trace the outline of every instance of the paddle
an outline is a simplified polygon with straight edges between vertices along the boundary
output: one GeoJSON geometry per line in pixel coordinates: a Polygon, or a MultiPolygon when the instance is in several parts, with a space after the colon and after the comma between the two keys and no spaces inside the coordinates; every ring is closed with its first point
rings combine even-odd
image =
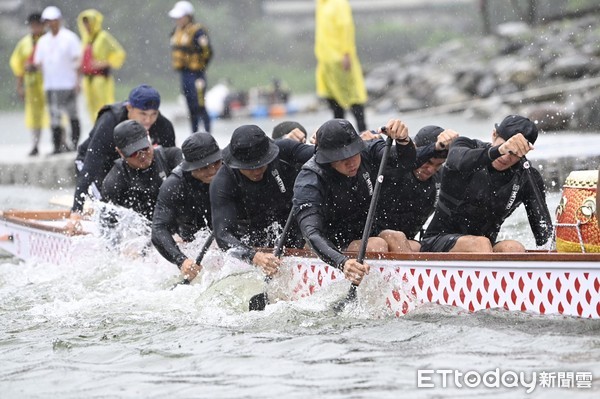
{"type": "Polygon", "coordinates": [[[548,230],[552,225],[552,221],[551,216],[547,207],[545,204],[538,186],[535,182],[532,173],[530,169],[531,166],[529,161],[523,156],[520,160],[520,164],[524,170],[530,185],[532,189],[540,210],[542,218],[544,219],[548,230]]]}
{"type": "MultiPolygon", "coordinates": [[[[195,264],[200,265],[208,249],[214,240],[215,236],[214,237],[214,232],[211,231],[205,242],[202,247],[200,252],[196,259],[195,264]]],[[[175,288],[179,285],[186,285],[190,284],[190,279],[189,281],[187,278],[183,280],[176,283],[172,286],[170,290],[176,289],[175,288]]]]}
{"type": "MultiPolygon", "coordinates": [[[[385,170],[389,153],[393,140],[389,135],[386,140],[385,146],[379,168],[378,174],[368,212],[358,253],[357,261],[362,264],[364,261],[367,245],[370,233],[375,216],[379,195],[384,177],[383,174],[385,170]]],[[[334,307],[334,311],[338,313],[343,310],[348,303],[354,301],[356,298],[358,284],[352,284],[346,297],[339,302],[334,307]]],[[[384,133],[386,129],[382,127],[381,129],[384,133]]]]}
{"type": "MultiPolygon", "coordinates": [[[[293,218],[294,208],[292,207],[289,214],[287,219],[283,230],[276,243],[274,250],[274,255],[279,258],[283,255],[283,246],[289,230],[290,230],[294,217],[293,218]]],[[[260,311],[264,310],[269,301],[265,286],[265,291],[261,293],[255,295],[250,299],[249,304],[249,311],[260,311]]],[[[265,283],[267,284],[271,281],[271,277],[267,276],[265,278],[265,283]]]]}

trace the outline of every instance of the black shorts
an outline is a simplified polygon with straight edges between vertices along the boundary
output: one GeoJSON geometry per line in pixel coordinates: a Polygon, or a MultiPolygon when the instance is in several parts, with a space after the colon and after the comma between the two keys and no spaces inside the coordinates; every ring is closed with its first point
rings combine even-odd
{"type": "Polygon", "coordinates": [[[464,236],[464,234],[454,234],[442,233],[437,235],[425,238],[421,240],[421,245],[420,252],[449,252],[455,245],[457,241],[460,237],[464,236]]]}

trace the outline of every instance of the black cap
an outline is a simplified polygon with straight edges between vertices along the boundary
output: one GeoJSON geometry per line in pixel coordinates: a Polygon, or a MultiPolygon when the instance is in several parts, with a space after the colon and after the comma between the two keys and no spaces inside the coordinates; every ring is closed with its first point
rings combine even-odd
{"type": "Polygon", "coordinates": [[[351,157],[359,153],[365,148],[365,144],[350,122],[344,119],[333,119],[324,123],[316,132],[317,137],[316,162],[323,164],[330,163],[351,157]]]}
{"type": "Polygon", "coordinates": [[[279,148],[265,133],[260,127],[253,125],[243,125],[234,130],[230,143],[223,151],[223,161],[232,168],[239,169],[257,169],[272,162],[277,156],[279,152],[279,148]]]}
{"type": "MultiPolygon", "coordinates": [[[[440,133],[441,133],[445,130],[438,126],[433,125],[429,125],[420,129],[415,136],[413,140],[417,148],[435,144],[440,133]]],[[[438,158],[443,159],[447,158],[448,154],[448,149],[447,148],[440,150],[435,150],[434,158],[438,158]]]]}
{"type": "Polygon", "coordinates": [[[184,160],[181,165],[183,171],[190,171],[202,168],[222,159],[222,153],[215,139],[211,134],[204,132],[199,132],[191,135],[185,139],[181,146],[184,160]]]}
{"type": "Polygon", "coordinates": [[[414,143],[415,143],[416,147],[424,147],[437,142],[437,139],[440,133],[445,130],[439,126],[429,125],[420,129],[413,139],[414,143]]]}
{"type": "Polygon", "coordinates": [[[516,134],[520,133],[532,144],[534,144],[538,136],[538,129],[534,122],[527,118],[519,115],[509,115],[499,124],[495,124],[496,133],[506,141],[516,134]]]}
{"type": "Polygon", "coordinates": [[[286,135],[296,128],[303,132],[306,137],[307,133],[305,128],[299,123],[294,121],[285,121],[280,123],[273,128],[272,135],[272,139],[277,139],[282,137],[286,135]]]}
{"type": "Polygon", "coordinates": [[[127,158],[137,151],[147,148],[151,146],[147,130],[138,122],[134,120],[127,120],[118,124],[114,129],[114,140],[115,144],[123,153],[127,158]]]}

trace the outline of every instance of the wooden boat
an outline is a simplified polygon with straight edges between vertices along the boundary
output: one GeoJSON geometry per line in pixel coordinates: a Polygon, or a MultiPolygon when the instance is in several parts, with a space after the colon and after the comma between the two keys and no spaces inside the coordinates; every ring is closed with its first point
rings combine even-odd
{"type": "MultiPolygon", "coordinates": [[[[382,299],[396,316],[401,316],[423,303],[431,302],[459,307],[469,311],[496,308],[545,314],[558,314],[588,318],[600,318],[600,253],[565,253],[531,251],[521,254],[424,253],[404,254],[390,254],[368,253],[366,258],[374,278],[381,282],[378,286],[381,291],[382,299]]],[[[6,211],[0,213],[0,248],[20,258],[27,260],[38,260],[59,264],[69,259],[72,237],[66,234],[64,227],[68,211],[6,211]]],[[[308,296],[334,282],[343,279],[343,274],[337,269],[325,264],[308,251],[286,251],[286,263],[291,269],[290,298],[294,300],[308,296]]],[[[91,231],[92,226],[84,224],[84,230],[91,231]]]]}
{"type": "MultiPolygon", "coordinates": [[[[0,211],[0,249],[5,251],[23,260],[42,261],[56,264],[60,264],[70,259],[72,243],[71,235],[65,230],[66,220],[69,216],[69,211],[55,210],[34,210],[28,211],[16,210],[0,211]]],[[[84,221],[84,228],[80,234],[88,234],[95,230],[92,222],[84,221]]]]}

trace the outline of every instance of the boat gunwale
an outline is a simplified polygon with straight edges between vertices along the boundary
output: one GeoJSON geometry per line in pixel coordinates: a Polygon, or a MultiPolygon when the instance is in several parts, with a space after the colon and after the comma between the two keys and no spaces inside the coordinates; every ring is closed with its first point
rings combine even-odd
{"type": "MultiPolygon", "coordinates": [[[[554,251],[532,250],[528,250],[524,253],[480,253],[458,252],[435,253],[431,252],[407,253],[390,253],[366,252],[366,260],[371,261],[388,260],[388,261],[451,262],[461,261],[466,262],[502,262],[508,264],[519,262],[551,262],[555,263],[576,262],[600,262],[600,258],[600,253],[561,253],[554,251]]],[[[318,258],[312,251],[303,249],[288,249],[284,250],[284,256],[308,258],[318,258]]],[[[353,257],[357,256],[357,252],[344,252],[345,256],[353,257]]],[[[271,248],[260,248],[262,252],[272,252],[271,248]]],[[[596,267],[600,269],[600,263],[596,267]]]]}
{"type": "MultiPolygon", "coordinates": [[[[390,253],[366,252],[366,261],[384,260],[397,261],[433,262],[501,262],[507,264],[500,267],[515,267],[517,263],[548,262],[556,264],[573,263],[598,262],[600,269],[600,253],[567,253],[543,250],[528,250],[524,253],[479,253],[459,252],[437,253],[428,252],[408,253],[390,253]]],[[[31,228],[54,233],[59,233],[67,235],[73,235],[64,227],[51,226],[43,224],[42,221],[53,221],[66,220],[71,212],[67,210],[12,210],[0,211],[0,220],[31,228]]],[[[317,259],[316,255],[311,250],[286,248],[283,255],[287,256],[317,259]]],[[[357,252],[344,252],[345,256],[356,257],[357,252]]],[[[259,248],[263,252],[272,252],[273,248],[259,248]]],[[[557,265],[547,267],[554,270],[557,265]]],[[[84,231],[75,234],[89,234],[84,231]]]]}
{"type": "Polygon", "coordinates": [[[41,222],[46,221],[59,221],[68,219],[71,211],[65,210],[33,210],[29,211],[15,210],[10,209],[6,211],[0,211],[0,220],[21,226],[53,233],[58,233],[68,235],[80,235],[89,234],[86,232],[77,232],[73,233],[68,231],[65,227],[50,226],[41,222]]]}

